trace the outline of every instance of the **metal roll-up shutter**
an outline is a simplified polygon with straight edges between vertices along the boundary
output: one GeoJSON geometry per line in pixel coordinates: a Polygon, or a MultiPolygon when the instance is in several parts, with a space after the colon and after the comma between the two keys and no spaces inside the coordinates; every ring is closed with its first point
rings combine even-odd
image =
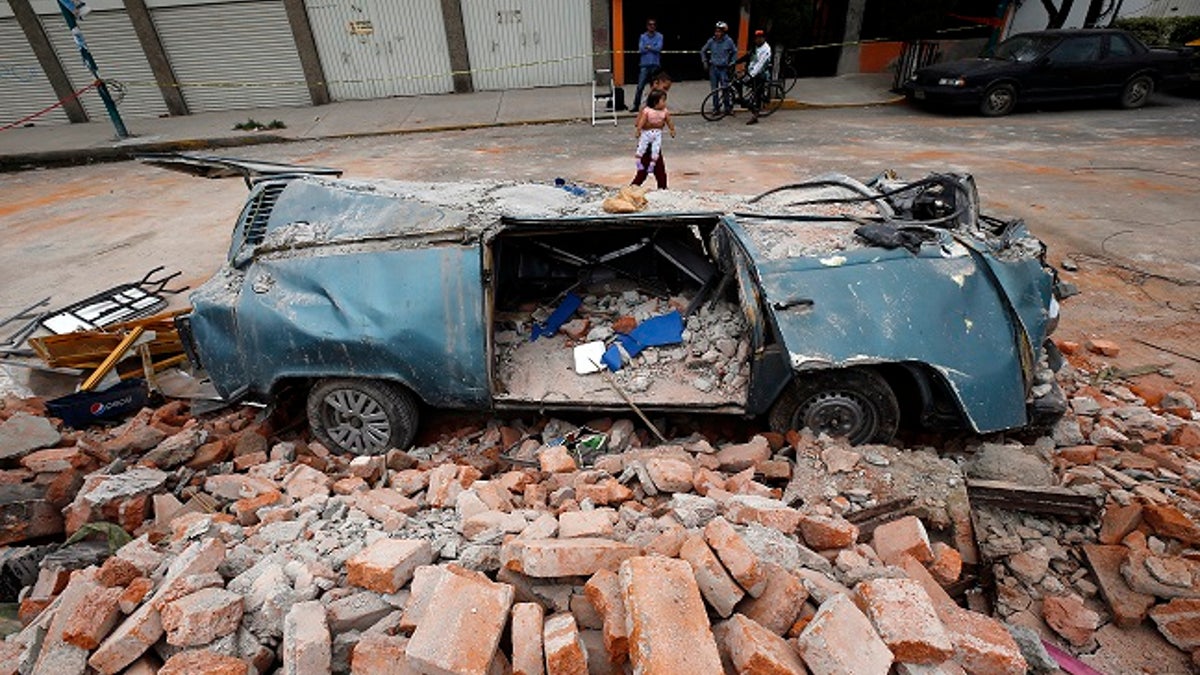
{"type": "MultiPolygon", "coordinates": [[[[93,11],[77,23],[104,79],[118,81],[109,91],[118,102],[118,109],[123,117],[135,118],[158,117],[168,114],[168,110],[127,13],[123,10],[93,11]]],[[[40,14],[39,18],[73,86],[77,89],[93,81],[92,75],[83,62],[78,49],[61,13],[56,11],[52,14],[40,14]]],[[[108,120],[102,99],[95,91],[89,91],[80,98],[90,120],[108,120]]]]}
{"type": "Polygon", "coordinates": [[[282,0],[250,0],[227,2],[151,7],[151,15],[190,111],[196,113],[262,107],[309,105],[311,101],[297,50],[282,0]]]}
{"type": "Polygon", "coordinates": [[[453,80],[440,0],[408,0],[401,2],[386,0],[306,0],[306,7],[331,98],[337,100],[380,98],[401,95],[446,93],[453,90],[453,80]]]}
{"type": "MultiPolygon", "coordinates": [[[[3,92],[0,96],[0,127],[16,122],[53,104],[58,100],[51,85],[16,19],[11,17],[0,18],[0,86],[3,92]]],[[[68,123],[68,119],[61,106],[28,123],[39,126],[68,123]]]]}
{"type": "Polygon", "coordinates": [[[478,90],[488,90],[588,83],[593,79],[590,0],[462,0],[462,10],[474,86],[478,90]]]}

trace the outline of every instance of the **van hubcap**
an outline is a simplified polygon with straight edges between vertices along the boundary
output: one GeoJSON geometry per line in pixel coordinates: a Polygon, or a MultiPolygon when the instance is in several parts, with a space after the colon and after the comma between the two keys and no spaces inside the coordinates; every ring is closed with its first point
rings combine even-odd
{"type": "Polygon", "coordinates": [[[381,404],[372,397],[362,392],[345,389],[332,391],[324,399],[326,423],[326,430],[330,437],[347,450],[359,454],[367,454],[386,449],[392,436],[392,429],[385,410],[381,404]]]}

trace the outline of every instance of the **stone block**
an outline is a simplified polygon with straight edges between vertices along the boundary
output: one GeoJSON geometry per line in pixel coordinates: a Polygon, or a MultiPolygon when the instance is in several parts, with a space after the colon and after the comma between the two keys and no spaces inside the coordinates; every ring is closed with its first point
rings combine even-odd
{"type": "Polygon", "coordinates": [[[954,655],[954,647],[938,615],[934,604],[919,582],[905,578],[880,578],[859,583],[855,589],[855,598],[858,605],[873,623],[879,636],[889,648],[898,662],[921,664],[939,663],[954,655]]]}
{"type": "Polygon", "coordinates": [[[619,572],[630,640],[629,644],[630,662],[634,672],[643,675],[672,675],[722,672],[722,665],[703,602],[690,565],[682,560],[653,557],[635,557],[622,562],[619,572]]]}
{"type": "Polygon", "coordinates": [[[352,631],[365,631],[377,622],[392,613],[394,608],[379,595],[369,591],[364,591],[333,600],[326,605],[327,621],[331,632],[335,635],[352,631]]]}
{"type": "Polygon", "coordinates": [[[807,671],[797,651],[782,637],[740,614],[734,614],[730,619],[717,626],[714,630],[718,640],[722,641],[733,665],[739,673],[750,675],[807,675],[807,671]]]}
{"type": "Polygon", "coordinates": [[[553,615],[545,619],[543,630],[543,642],[547,675],[588,675],[588,663],[587,652],[581,640],[578,627],[573,616],[567,613],[553,615]]]}
{"type": "Polygon", "coordinates": [[[571,539],[543,539],[531,540],[515,539],[504,544],[501,550],[501,563],[507,568],[529,576],[542,578],[570,576],[589,576],[601,569],[616,570],[622,561],[638,554],[638,548],[629,544],[605,539],[584,537],[571,539]]]}
{"type": "Polygon", "coordinates": [[[873,531],[872,546],[881,560],[888,564],[897,564],[904,554],[910,555],[922,563],[929,563],[933,558],[931,544],[923,523],[915,516],[910,515],[879,526],[873,531]]]}
{"type": "Polygon", "coordinates": [[[285,675],[319,675],[332,672],[332,639],[327,625],[325,607],[318,601],[307,601],[294,604],[285,616],[281,652],[283,665],[280,674],[285,675]]]}
{"type": "Polygon", "coordinates": [[[539,603],[515,603],[512,608],[511,625],[512,661],[513,675],[543,675],[545,668],[545,658],[543,648],[544,609],[539,603]]]}
{"type": "Polygon", "coordinates": [[[804,662],[814,675],[834,675],[852,673],[859,675],[887,675],[893,661],[893,655],[874,629],[870,621],[848,596],[835,594],[820,605],[815,615],[797,638],[796,644],[804,662]]]}
{"type": "Polygon", "coordinates": [[[18,460],[36,450],[56,445],[61,439],[61,434],[47,418],[20,412],[13,415],[0,424],[0,460],[18,460]]]}
{"type": "Polygon", "coordinates": [[[704,527],[704,538],[734,580],[752,597],[760,596],[765,589],[767,580],[765,570],[760,563],[758,557],[751,549],[738,531],[723,517],[716,517],[704,527]]]}
{"type": "Polygon", "coordinates": [[[410,666],[424,673],[442,675],[486,675],[494,659],[503,629],[507,624],[514,593],[512,586],[492,582],[482,574],[449,567],[438,582],[432,593],[438,604],[436,612],[425,612],[414,632],[407,648],[407,657],[410,666]]]}
{"type": "Polygon", "coordinates": [[[386,594],[395,593],[405,586],[412,577],[413,572],[417,566],[431,564],[433,555],[430,543],[426,540],[388,539],[378,540],[349,559],[346,564],[347,574],[346,583],[386,594]]]}

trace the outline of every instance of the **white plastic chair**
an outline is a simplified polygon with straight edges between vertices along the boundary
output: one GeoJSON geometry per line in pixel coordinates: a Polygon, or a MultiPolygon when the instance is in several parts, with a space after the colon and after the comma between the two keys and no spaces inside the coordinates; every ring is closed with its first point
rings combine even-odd
{"type": "Polygon", "coordinates": [[[592,84],[592,101],[591,122],[594,127],[600,121],[604,121],[605,116],[611,116],[611,122],[614,126],[618,124],[615,95],[615,87],[611,69],[597,69],[592,84]],[[598,107],[602,115],[597,115],[598,107]]]}

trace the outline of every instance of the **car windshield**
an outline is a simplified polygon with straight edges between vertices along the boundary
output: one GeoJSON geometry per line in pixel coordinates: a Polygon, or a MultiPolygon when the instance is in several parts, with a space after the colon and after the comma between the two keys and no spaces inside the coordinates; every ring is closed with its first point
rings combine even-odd
{"type": "Polygon", "coordinates": [[[1046,54],[1057,42],[1057,38],[1048,36],[1023,35],[1013,37],[999,44],[995,49],[991,57],[996,59],[1023,62],[1030,62],[1046,54]]]}

